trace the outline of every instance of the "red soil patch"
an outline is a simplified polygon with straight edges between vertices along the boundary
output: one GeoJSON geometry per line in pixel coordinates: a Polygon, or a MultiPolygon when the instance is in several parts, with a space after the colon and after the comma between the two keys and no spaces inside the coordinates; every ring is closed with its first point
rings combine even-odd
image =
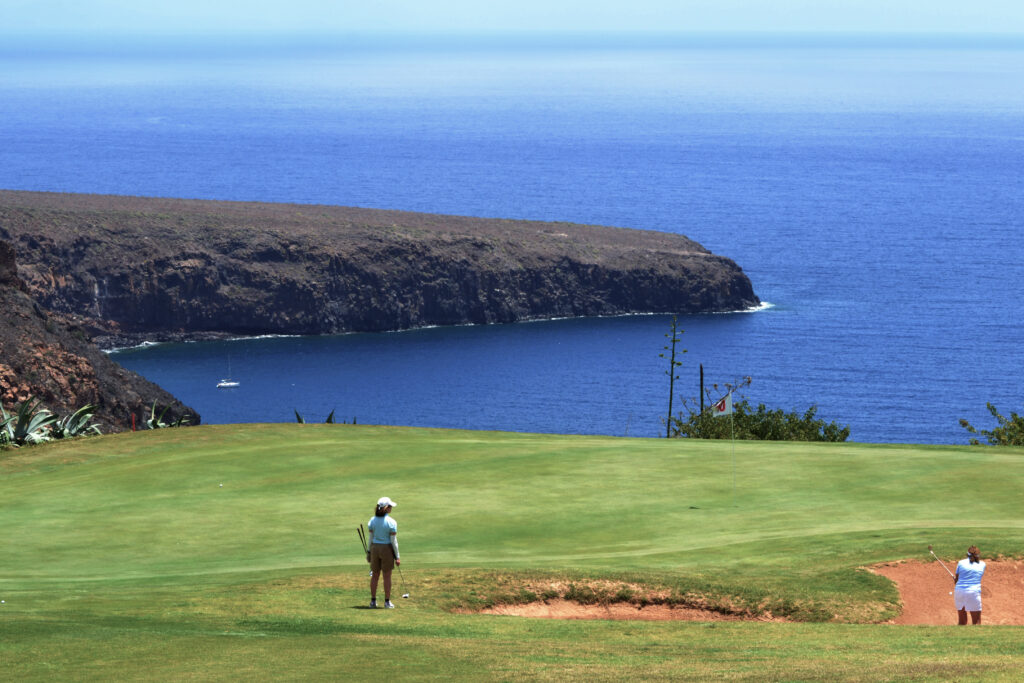
{"type": "MultiPolygon", "coordinates": [[[[948,573],[936,562],[903,561],[874,566],[871,570],[894,581],[899,591],[903,608],[901,614],[889,623],[921,625],[956,625],[957,615],[952,594],[953,582],[948,573]]],[[[1024,625],[1024,561],[1016,560],[1004,561],[986,560],[986,570],[982,583],[982,625],[1024,625]]],[[[944,562],[950,571],[955,571],[955,562],[944,562]]]]}
{"type": "Polygon", "coordinates": [[[614,620],[677,621],[737,621],[746,620],[769,621],[780,621],[770,617],[748,617],[740,615],[725,614],[709,610],[663,605],[649,605],[641,607],[626,602],[615,602],[603,605],[582,604],[562,599],[554,599],[549,601],[514,605],[501,605],[483,610],[483,614],[508,615],[537,618],[591,620],[595,619],[614,620]]]}

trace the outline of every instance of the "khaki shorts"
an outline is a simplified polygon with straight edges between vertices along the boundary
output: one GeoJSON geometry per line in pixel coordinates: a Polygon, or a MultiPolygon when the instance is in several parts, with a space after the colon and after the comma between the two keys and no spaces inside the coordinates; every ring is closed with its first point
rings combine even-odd
{"type": "Polygon", "coordinates": [[[371,557],[370,562],[372,571],[376,574],[382,571],[390,573],[394,568],[395,564],[395,560],[393,548],[390,544],[379,544],[375,543],[371,545],[371,557]]]}

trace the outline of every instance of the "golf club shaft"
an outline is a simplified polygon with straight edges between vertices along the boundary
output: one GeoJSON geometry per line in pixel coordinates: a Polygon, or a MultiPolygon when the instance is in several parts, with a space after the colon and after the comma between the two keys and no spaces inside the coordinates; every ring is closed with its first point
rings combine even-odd
{"type": "Polygon", "coordinates": [[[396,565],[399,571],[400,577],[402,581],[402,589],[403,597],[408,597],[408,593],[404,579],[404,575],[402,572],[400,565],[396,565]]]}
{"type": "Polygon", "coordinates": [[[932,555],[947,572],[951,577],[955,579],[956,577],[955,576],[945,565],[934,553],[932,550],[929,551],[932,555]]]}

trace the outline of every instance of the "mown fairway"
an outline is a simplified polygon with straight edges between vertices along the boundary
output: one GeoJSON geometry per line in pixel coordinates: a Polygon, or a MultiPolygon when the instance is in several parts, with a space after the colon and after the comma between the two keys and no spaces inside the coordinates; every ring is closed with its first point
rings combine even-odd
{"type": "MultiPolygon", "coordinates": [[[[1017,449],[820,444],[735,444],[735,489],[731,443],[489,433],[334,425],[235,425],[116,435],[0,453],[0,655],[5,679],[245,679],[304,680],[729,678],[743,680],[846,679],[1016,679],[1024,663],[1024,630],[1016,627],[965,628],[876,626],[896,611],[899,599],[891,583],[859,567],[900,558],[928,559],[927,544],[948,557],[976,542],[987,556],[1024,554],[1024,451],[1017,449]],[[730,610],[784,614],[796,623],[562,622],[456,613],[449,611],[526,598],[524,586],[549,581],[585,586],[604,579],[730,610]],[[411,596],[392,611],[362,609],[368,600],[366,567],[355,531],[381,494],[397,499],[404,577],[411,596]]],[[[397,571],[395,595],[404,592],[397,571]]]]}

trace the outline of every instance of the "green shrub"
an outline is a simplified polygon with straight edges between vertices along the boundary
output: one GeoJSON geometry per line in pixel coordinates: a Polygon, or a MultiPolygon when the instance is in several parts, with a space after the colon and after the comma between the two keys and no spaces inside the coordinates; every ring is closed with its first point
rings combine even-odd
{"type": "Polygon", "coordinates": [[[682,413],[672,419],[672,436],[708,439],[720,439],[793,441],[843,442],[850,436],[850,426],[840,426],[833,421],[828,423],[816,417],[817,407],[813,405],[801,415],[796,412],[787,412],[781,409],[769,410],[763,403],[752,410],[748,400],[733,401],[733,415],[729,417],[716,417],[709,408],[702,411],[689,408],[685,419],[682,413]]]}
{"type": "MultiPolygon", "coordinates": [[[[960,425],[970,433],[983,435],[989,445],[1004,446],[1024,446],[1024,418],[1012,411],[1009,418],[1003,417],[992,403],[986,403],[987,410],[997,420],[997,427],[991,430],[978,430],[965,419],[960,419],[960,425]]],[[[981,440],[971,437],[968,442],[972,445],[981,445],[981,440]]]]}

